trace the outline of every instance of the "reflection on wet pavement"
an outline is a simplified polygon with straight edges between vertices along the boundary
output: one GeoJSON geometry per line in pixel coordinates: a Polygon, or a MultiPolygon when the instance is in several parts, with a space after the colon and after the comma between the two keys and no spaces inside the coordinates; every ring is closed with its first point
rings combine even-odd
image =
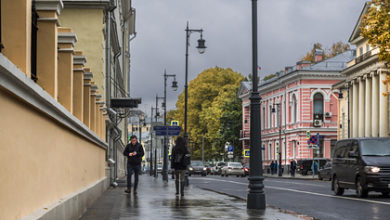
{"type": "Polygon", "coordinates": [[[167,184],[162,183],[162,179],[156,179],[145,175],[140,177],[140,185],[138,191],[138,195],[128,194],[124,194],[124,187],[112,188],[108,189],[87,211],[81,219],[83,220],[116,219],[143,219],[151,219],[155,220],[166,219],[298,219],[297,217],[279,212],[278,210],[269,208],[264,212],[248,212],[246,209],[246,202],[235,198],[200,189],[191,186],[185,190],[185,197],[175,196],[174,182],[172,180],[167,184]]]}

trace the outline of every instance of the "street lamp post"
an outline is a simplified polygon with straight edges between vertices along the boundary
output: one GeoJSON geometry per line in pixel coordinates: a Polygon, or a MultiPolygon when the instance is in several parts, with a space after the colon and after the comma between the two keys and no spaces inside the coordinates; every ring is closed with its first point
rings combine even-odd
{"type": "MultiPolygon", "coordinates": [[[[155,155],[154,158],[155,159],[154,162],[154,177],[157,177],[157,150],[157,134],[156,137],[156,144],[154,154],[155,155]]],[[[157,124],[157,118],[160,116],[158,110],[158,101],[159,99],[163,99],[163,97],[158,97],[158,95],[156,95],[156,108],[155,121],[157,124]]]]}
{"type": "Polygon", "coordinates": [[[185,30],[186,32],[186,45],[185,64],[185,103],[184,122],[184,137],[187,143],[188,143],[187,123],[187,113],[188,93],[188,54],[189,42],[190,34],[194,32],[196,32],[200,33],[200,39],[198,40],[198,44],[197,48],[200,54],[202,54],[204,53],[206,48],[205,44],[205,40],[202,37],[203,29],[189,29],[189,25],[187,21],[187,26],[185,30]]]}
{"type": "Polygon", "coordinates": [[[249,182],[249,190],[247,198],[247,209],[265,210],[266,206],[264,188],[263,180],[264,180],[263,174],[262,163],[261,138],[261,130],[260,123],[261,125],[260,110],[260,95],[258,91],[258,78],[257,74],[258,62],[257,49],[258,51],[257,40],[257,0],[252,0],[252,90],[250,98],[250,144],[250,177],[248,178],[249,182]]]}
{"type": "Polygon", "coordinates": [[[276,105],[278,109],[278,114],[280,115],[279,120],[279,144],[278,155],[279,165],[278,172],[278,176],[282,176],[282,160],[281,151],[282,153],[281,146],[282,141],[281,138],[281,123],[282,119],[281,114],[280,103],[274,103],[273,105],[272,112],[274,113],[276,112],[274,106],[276,105]]]}
{"type": "MultiPolygon", "coordinates": [[[[166,117],[166,105],[167,107],[166,101],[167,93],[166,89],[167,85],[167,80],[170,76],[171,77],[175,79],[172,81],[172,89],[175,91],[177,91],[177,86],[176,75],[172,74],[166,74],[166,71],[164,71],[164,101],[163,105],[164,111],[164,126],[167,126],[166,117]]],[[[164,159],[162,174],[163,172],[162,179],[163,177],[163,181],[168,181],[168,154],[167,135],[168,135],[167,133],[164,137],[164,152],[163,161],[164,159]]]]}

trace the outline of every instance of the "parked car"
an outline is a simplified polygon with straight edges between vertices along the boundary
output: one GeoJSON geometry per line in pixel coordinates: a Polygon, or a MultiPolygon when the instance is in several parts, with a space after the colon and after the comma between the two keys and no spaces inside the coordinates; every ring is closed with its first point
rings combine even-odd
{"type": "Polygon", "coordinates": [[[215,166],[212,167],[211,172],[213,175],[220,175],[221,173],[221,168],[227,164],[224,162],[217,162],[215,166]]]}
{"type": "Polygon", "coordinates": [[[244,175],[247,176],[249,175],[250,170],[249,163],[248,163],[243,167],[244,171],[244,175]]]}
{"type": "Polygon", "coordinates": [[[336,142],[333,158],[332,169],[332,189],[336,195],[341,195],[344,193],[344,189],[355,189],[358,197],[367,197],[368,193],[371,191],[381,192],[384,196],[388,196],[390,192],[390,138],[356,138],[352,139],[347,139],[336,142]]]}
{"type": "Polygon", "coordinates": [[[328,161],[324,166],[323,168],[319,169],[318,175],[318,179],[321,180],[326,179],[331,180],[331,176],[332,162],[330,161],[328,161]]]}
{"type": "Polygon", "coordinates": [[[190,165],[188,169],[189,173],[189,177],[190,176],[193,174],[201,174],[202,176],[206,176],[207,174],[207,169],[204,165],[202,161],[194,160],[192,160],[190,165]]]}
{"type": "MultiPolygon", "coordinates": [[[[297,173],[301,174],[302,175],[308,175],[308,174],[313,172],[312,169],[312,167],[313,159],[302,159],[297,161],[297,173]]],[[[320,158],[315,158],[314,160],[318,162],[319,160],[319,165],[318,169],[321,169],[326,163],[326,162],[330,161],[330,159],[320,158]]]]}
{"type": "Polygon", "coordinates": [[[162,164],[157,164],[157,172],[160,173],[162,172],[162,168],[163,168],[162,164]]]}
{"type": "Polygon", "coordinates": [[[208,164],[204,167],[206,167],[206,171],[207,175],[211,174],[211,170],[213,166],[214,165],[208,164]]]}
{"type": "Polygon", "coordinates": [[[245,175],[243,167],[241,163],[239,162],[228,162],[226,166],[222,167],[221,172],[221,176],[223,176],[236,175],[237,177],[241,176],[243,177],[245,175]]]}

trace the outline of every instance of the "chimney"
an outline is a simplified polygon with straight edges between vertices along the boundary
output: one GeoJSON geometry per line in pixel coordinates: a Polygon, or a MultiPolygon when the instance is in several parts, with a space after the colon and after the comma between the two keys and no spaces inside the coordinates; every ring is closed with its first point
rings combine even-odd
{"type": "Polygon", "coordinates": [[[295,64],[297,65],[297,70],[300,70],[304,68],[302,67],[307,67],[311,65],[311,62],[310,61],[306,61],[302,60],[304,61],[299,61],[295,64]]]}
{"type": "Polygon", "coordinates": [[[323,59],[323,54],[324,54],[323,50],[316,49],[314,53],[314,59],[315,63],[321,62],[323,59]]]}
{"type": "Polygon", "coordinates": [[[285,73],[287,74],[293,70],[293,66],[286,66],[285,69],[285,73]]]}

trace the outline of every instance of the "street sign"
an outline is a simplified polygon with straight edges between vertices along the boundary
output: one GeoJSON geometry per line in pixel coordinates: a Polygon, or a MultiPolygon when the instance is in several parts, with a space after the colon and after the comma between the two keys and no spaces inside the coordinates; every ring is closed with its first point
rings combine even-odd
{"type": "Polygon", "coordinates": [[[317,142],[317,136],[311,136],[310,139],[310,143],[312,144],[316,144],[317,142]]]}
{"type": "Polygon", "coordinates": [[[230,159],[232,159],[234,157],[233,154],[229,154],[228,157],[230,159]]]}
{"type": "Polygon", "coordinates": [[[110,102],[112,108],[137,108],[139,103],[140,105],[141,103],[141,98],[132,99],[130,98],[112,98],[110,102]]]}
{"type": "Polygon", "coordinates": [[[171,126],[179,126],[179,121],[173,120],[171,122],[171,126]]]}
{"type": "Polygon", "coordinates": [[[228,146],[228,152],[232,152],[233,154],[234,148],[233,146],[232,146],[228,146]]]}
{"type": "Polygon", "coordinates": [[[176,136],[180,134],[181,128],[180,126],[154,126],[153,129],[154,129],[157,136],[176,136]]]}
{"type": "Polygon", "coordinates": [[[319,149],[320,141],[320,135],[321,134],[317,133],[317,146],[319,149]]]}
{"type": "Polygon", "coordinates": [[[306,135],[306,139],[310,139],[310,130],[307,130],[306,135]]]}
{"type": "Polygon", "coordinates": [[[245,158],[249,158],[250,156],[250,150],[248,149],[244,149],[243,153],[243,157],[245,158]]]}

